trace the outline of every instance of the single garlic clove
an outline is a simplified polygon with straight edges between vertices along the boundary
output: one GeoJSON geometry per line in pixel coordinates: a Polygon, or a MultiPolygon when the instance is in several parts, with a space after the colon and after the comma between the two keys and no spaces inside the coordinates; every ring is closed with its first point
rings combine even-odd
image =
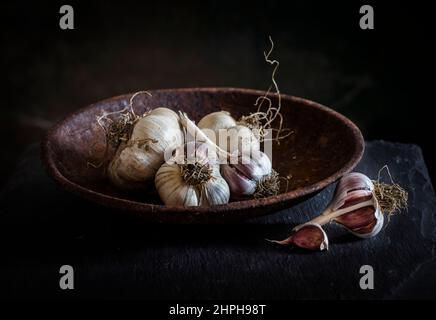
{"type": "Polygon", "coordinates": [[[325,232],[322,227],[318,224],[314,223],[307,223],[309,224],[304,224],[293,230],[291,236],[286,239],[280,241],[272,240],[272,242],[277,243],[283,245],[293,245],[300,248],[317,251],[328,250],[328,238],[325,232]]]}
{"type": "Polygon", "coordinates": [[[313,250],[328,250],[328,238],[325,232],[321,226],[317,224],[308,224],[299,228],[294,231],[293,240],[294,245],[303,248],[313,250]]]}
{"type": "Polygon", "coordinates": [[[230,192],[229,187],[227,183],[221,176],[219,170],[219,166],[214,166],[212,170],[212,175],[214,179],[213,183],[207,183],[203,185],[200,191],[200,201],[199,205],[211,206],[223,204],[228,203],[230,198],[230,192]]]}
{"type": "Polygon", "coordinates": [[[184,206],[198,206],[199,202],[196,189],[194,186],[190,185],[181,184],[178,190],[172,194],[170,195],[170,199],[165,202],[164,203],[168,205],[177,205],[181,204],[184,206]]]}

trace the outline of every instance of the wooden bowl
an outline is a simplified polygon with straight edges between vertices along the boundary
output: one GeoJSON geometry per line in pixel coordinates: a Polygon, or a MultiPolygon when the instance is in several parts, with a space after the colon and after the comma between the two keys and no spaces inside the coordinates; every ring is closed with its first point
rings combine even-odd
{"type": "MultiPolygon", "coordinates": [[[[103,130],[97,125],[96,117],[105,112],[121,110],[126,107],[132,94],[127,94],[98,102],[72,114],[49,131],[42,144],[42,159],[50,175],[64,188],[88,199],[124,212],[131,212],[151,221],[170,222],[209,222],[214,223],[235,221],[267,214],[292,205],[311,196],[353,169],[361,158],[364,148],[364,142],[361,132],[349,119],[326,107],[308,100],[282,94],[282,111],[285,127],[292,129],[294,133],[278,145],[274,144],[273,151],[273,167],[283,176],[291,176],[288,191],[268,198],[240,201],[212,207],[170,207],[162,204],[154,188],[142,194],[127,194],[121,192],[111,185],[105,176],[103,167],[95,168],[103,157],[106,143],[103,130]]],[[[246,89],[224,88],[195,88],[191,89],[174,89],[150,91],[153,97],[137,96],[134,104],[135,112],[139,114],[156,107],[162,106],[187,112],[190,118],[198,122],[201,117],[211,112],[219,110],[227,110],[235,117],[248,114],[256,109],[253,102],[265,92],[246,89]]],[[[271,95],[273,102],[277,97],[271,95]]]]}

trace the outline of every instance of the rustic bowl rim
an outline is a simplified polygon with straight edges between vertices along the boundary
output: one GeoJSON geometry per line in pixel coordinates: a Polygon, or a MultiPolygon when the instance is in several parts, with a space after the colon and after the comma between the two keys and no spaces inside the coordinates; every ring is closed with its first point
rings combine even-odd
{"type": "MultiPolygon", "coordinates": [[[[338,119],[349,128],[353,136],[354,148],[352,155],[347,163],[331,175],[309,186],[298,188],[287,192],[261,199],[252,199],[240,201],[230,202],[226,204],[210,207],[200,206],[196,207],[170,206],[141,202],[127,199],[106,194],[92,190],[70,180],[62,174],[55,163],[54,152],[51,148],[51,142],[54,138],[55,132],[66,124],[70,119],[79,115],[85,111],[92,108],[96,105],[130,97],[134,93],[128,93],[104,99],[77,110],[66,116],[48,131],[41,143],[41,155],[42,161],[49,174],[56,182],[67,190],[80,195],[89,200],[114,208],[146,213],[147,212],[167,212],[197,214],[214,212],[218,214],[223,212],[244,210],[252,208],[263,207],[286,201],[294,200],[314,193],[321,190],[352,170],[358,163],[363,155],[365,146],[362,134],[358,127],[349,119],[343,115],[319,103],[303,98],[285,94],[281,94],[282,99],[286,99],[298,103],[303,104],[307,107],[317,109],[338,119]]],[[[181,92],[235,92],[245,94],[263,95],[266,91],[245,88],[227,87],[194,87],[192,88],[182,88],[149,90],[150,93],[181,92]]]]}

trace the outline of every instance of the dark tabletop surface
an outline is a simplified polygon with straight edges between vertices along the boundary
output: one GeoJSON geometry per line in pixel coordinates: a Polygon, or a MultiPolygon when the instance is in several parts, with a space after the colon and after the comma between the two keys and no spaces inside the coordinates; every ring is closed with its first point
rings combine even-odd
{"type": "Polygon", "coordinates": [[[1,234],[0,295],[8,297],[78,297],[201,299],[221,298],[226,299],[274,299],[307,298],[345,299],[436,298],[436,263],[435,254],[436,232],[436,200],[420,148],[412,145],[375,141],[367,143],[364,157],[356,170],[375,178],[380,168],[387,163],[395,180],[409,190],[409,209],[392,217],[386,227],[374,238],[366,240],[356,239],[337,226],[326,226],[330,241],[330,251],[310,253],[270,244],[264,240],[285,237],[294,226],[321,212],[330,200],[334,186],[329,187],[305,202],[272,215],[238,224],[226,225],[181,225],[147,224],[131,216],[92,204],[59,188],[46,174],[39,160],[39,149],[36,144],[27,149],[0,194],[1,234]],[[63,291],[59,289],[59,267],[66,264],[74,266],[75,290],[63,291]],[[362,290],[359,286],[359,270],[362,265],[371,265],[374,270],[374,290],[362,290]]]}

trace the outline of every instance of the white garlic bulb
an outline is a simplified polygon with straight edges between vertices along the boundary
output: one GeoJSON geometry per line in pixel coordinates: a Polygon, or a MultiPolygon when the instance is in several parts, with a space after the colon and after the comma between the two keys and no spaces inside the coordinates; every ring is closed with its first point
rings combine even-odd
{"type": "Polygon", "coordinates": [[[167,108],[157,108],[138,120],[134,126],[129,140],[119,146],[115,155],[108,167],[108,175],[111,181],[117,186],[123,189],[129,190],[143,188],[147,182],[152,181],[158,169],[164,161],[164,153],[169,149],[173,149],[183,144],[184,136],[180,126],[178,115],[173,111],[167,108]]]}
{"type": "Polygon", "coordinates": [[[201,119],[198,124],[198,127],[204,131],[209,138],[221,148],[226,150],[232,154],[248,154],[260,149],[260,143],[258,138],[252,130],[243,125],[238,125],[235,119],[231,116],[229,112],[223,111],[211,113],[201,119]],[[224,135],[220,135],[220,131],[227,130],[224,135]],[[224,142],[220,138],[224,136],[224,142]]]}
{"type": "Polygon", "coordinates": [[[146,151],[141,145],[141,147],[136,144],[129,146],[125,143],[119,146],[117,153],[109,164],[108,171],[108,176],[113,184],[122,189],[129,190],[141,189],[145,187],[144,183],[148,182],[153,178],[163,161],[160,155],[152,149],[146,151]]]}
{"type": "Polygon", "coordinates": [[[228,138],[227,129],[231,128],[236,126],[236,120],[231,116],[229,112],[225,111],[219,111],[208,114],[201,119],[198,123],[198,127],[202,130],[211,141],[219,146],[223,149],[228,150],[228,138]]]}
{"type": "Polygon", "coordinates": [[[214,131],[218,134],[219,129],[228,129],[232,127],[236,126],[236,120],[231,116],[229,112],[225,111],[220,111],[218,112],[214,112],[209,114],[205,116],[199,121],[198,126],[201,129],[206,129],[204,128],[210,129],[214,131]]]}
{"type": "Polygon", "coordinates": [[[162,201],[167,205],[178,206],[213,206],[228,203],[230,196],[229,188],[225,180],[220,176],[219,165],[216,161],[216,154],[212,156],[206,144],[195,144],[195,155],[190,154],[181,158],[177,151],[175,157],[162,165],[156,174],[155,181],[156,188],[162,201]]]}
{"type": "Polygon", "coordinates": [[[224,178],[229,185],[232,198],[237,199],[241,199],[252,195],[257,191],[258,183],[272,172],[272,166],[269,157],[264,153],[258,150],[249,157],[240,156],[237,163],[234,164],[230,163],[221,165],[221,171],[224,178]]]}
{"type": "Polygon", "coordinates": [[[227,150],[230,154],[235,155],[245,155],[249,156],[251,153],[255,153],[260,150],[260,143],[258,139],[251,129],[245,126],[241,125],[237,125],[232,127],[227,130],[227,150]]]}

